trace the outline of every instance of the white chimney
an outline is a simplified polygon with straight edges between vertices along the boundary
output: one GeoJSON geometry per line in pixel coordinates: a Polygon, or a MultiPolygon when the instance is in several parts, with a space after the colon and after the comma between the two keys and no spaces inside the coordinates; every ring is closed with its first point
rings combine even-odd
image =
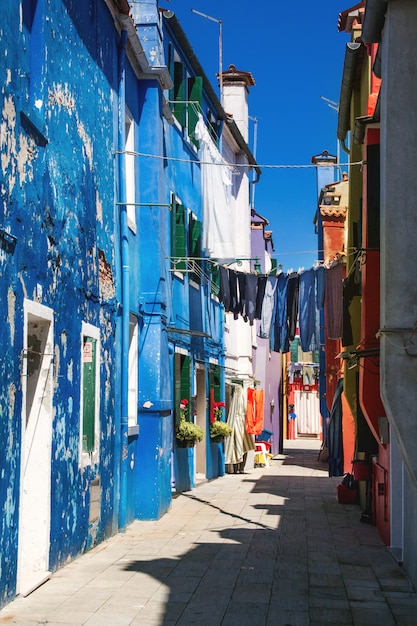
{"type": "Polygon", "coordinates": [[[248,142],[248,101],[249,87],[254,86],[255,82],[251,73],[237,70],[234,65],[230,65],[228,70],[222,73],[223,85],[223,92],[222,105],[225,112],[231,115],[246,142],[248,142]]]}

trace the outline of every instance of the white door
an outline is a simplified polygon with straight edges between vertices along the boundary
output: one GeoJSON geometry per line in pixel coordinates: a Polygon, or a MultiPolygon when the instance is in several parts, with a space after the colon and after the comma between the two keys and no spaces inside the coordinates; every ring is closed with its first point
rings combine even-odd
{"type": "Polygon", "coordinates": [[[22,364],[22,388],[23,392],[22,415],[22,448],[19,517],[18,562],[18,594],[27,595],[43,582],[49,576],[50,516],[52,413],[53,381],[53,310],[25,299],[24,306],[24,346],[22,364]]]}

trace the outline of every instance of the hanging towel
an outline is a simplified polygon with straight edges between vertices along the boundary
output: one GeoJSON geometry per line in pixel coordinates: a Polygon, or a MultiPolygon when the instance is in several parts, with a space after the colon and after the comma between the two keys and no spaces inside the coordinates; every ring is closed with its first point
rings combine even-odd
{"type": "Polygon", "coordinates": [[[260,389],[248,388],[247,393],[246,427],[246,433],[253,435],[257,435],[262,432],[264,419],[264,390],[260,389]]]}

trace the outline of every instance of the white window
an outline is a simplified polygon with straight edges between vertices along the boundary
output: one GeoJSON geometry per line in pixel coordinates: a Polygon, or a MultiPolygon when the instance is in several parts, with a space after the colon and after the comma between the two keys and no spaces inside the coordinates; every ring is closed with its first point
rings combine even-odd
{"type": "Polygon", "coordinates": [[[132,315],[130,318],[129,357],[128,380],[128,427],[129,435],[137,434],[137,420],[138,398],[138,321],[136,317],[132,315]]]}
{"type": "Polygon", "coordinates": [[[81,408],[80,415],[80,457],[82,466],[93,464],[98,462],[99,447],[99,417],[100,363],[100,336],[98,328],[87,323],[82,322],[81,345],[81,395],[80,404],[81,408]]]}
{"type": "MultiPolygon", "coordinates": [[[[128,227],[136,233],[136,206],[133,204],[136,202],[135,183],[135,161],[136,157],[132,154],[125,154],[126,191],[127,212],[128,220],[128,227]]],[[[133,117],[128,109],[125,110],[125,151],[131,153],[135,151],[135,126],[133,117]]]]}

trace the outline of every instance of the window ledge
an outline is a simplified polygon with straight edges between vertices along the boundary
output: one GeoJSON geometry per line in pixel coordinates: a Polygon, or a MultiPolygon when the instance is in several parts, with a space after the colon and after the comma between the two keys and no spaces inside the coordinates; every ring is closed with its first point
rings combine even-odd
{"type": "Polygon", "coordinates": [[[128,426],[128,437],[135,437],[139,435],[139,425],[138,424],[134,425],[128,426]]]}

